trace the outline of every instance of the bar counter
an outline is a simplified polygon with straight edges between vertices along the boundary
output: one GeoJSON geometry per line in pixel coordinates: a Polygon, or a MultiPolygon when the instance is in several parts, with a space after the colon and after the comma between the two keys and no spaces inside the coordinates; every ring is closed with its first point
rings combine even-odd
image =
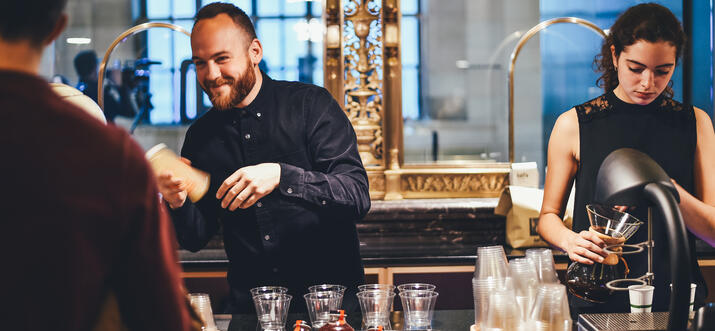
{"type": "MultiPolygon", "coordinates": [[[[505,240],[505,217],[493,214],[498,198],[475,198],[471,199],[437,199],[382,201],[372,201],[372,207],[366,217],[357,223],[361,248],[361,254],[366,274],[366,282],[396,284],[415,282],[427,282],[438,286],[441,297],[437,302],[437,310],[464,309],[474,307],[470,286],[476,258],[476,248],[480,246],[503,245],[508,258],[524,257],[525,249],[513,249],[507,246],[505,240]]],[[[223,248],[222,235],[216,235],[207,247],[196,253],[183,250],[179,253],[186,285],[190,291],[210,293],[217,301],[216,313],[222,311],[220,304],[228,294],[228,286],[225,280],[228,261],[223,248]]],[[[698,240],[696,253],[700,260],[702,269],[710,288],[715,288],[715,249],[698,240]]],[[[559,251],[553,251],[557,270],[563,282],[569,262],[568,256],[559,251]]],[[[715,301],[712,289],[709,301],[715,301]]],[[[396,299],[395,305],[398,311],[401,306],[396,299]]]]}
{"type": "MultiPolygon", "coordinates": [[[[433,330],[452,331],[469,331],[470,326],[474,323],[474,309],[467,309],[465,310],[435,310],[432,325],[433,330]]],[[[220,314],[215,316],[217,327],[222,331],[247,331],[260,330],[256,315],[238,314],[231,315],[227,314],[220,314]]],[[[392,311],[390,317],[392,330],[403,330],[403,316],[402,311],[392,311]]],[[[347,314],[347,321],[356,331],[361,329],[361,317],[360,312],[356,312],[347,314]]],[[[291,330],[296,320],[301,320],[310,321],[307,315],[299,314],[289,314],[286,325],[286,330],[291,330]]]]}

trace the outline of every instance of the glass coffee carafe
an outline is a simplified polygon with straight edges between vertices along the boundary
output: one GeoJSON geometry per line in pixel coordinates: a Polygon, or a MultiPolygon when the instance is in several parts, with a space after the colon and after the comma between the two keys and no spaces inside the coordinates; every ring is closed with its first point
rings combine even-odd
{"type": "Polygon", "coordinates": [[[587,205],[586,208],[590,223],[589,231],[593,232],[606,243],[609,254],[601,263],[594,263],[590,265],[575,262],[570,265],[567,271],[567,287],[572,294],[587,301],[598,303],[604,303],[613,292],[605,285],[610,281],[627,277],[629,272],[628,265],[621,255],[623,245],[638,229],[643,223],[631,215],[612,208],[599,205],[587,205]]]}

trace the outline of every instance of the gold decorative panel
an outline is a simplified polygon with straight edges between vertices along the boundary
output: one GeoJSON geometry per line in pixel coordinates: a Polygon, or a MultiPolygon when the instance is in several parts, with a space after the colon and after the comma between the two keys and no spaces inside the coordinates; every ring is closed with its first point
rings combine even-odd
{"type": "Polygon", "coordinates": [[[502,172],[466,173],[445,173],[441,172],[423,173],[413,173],[405,172],[401,174],[401,178],[400,187],[403,198],[429,198],[442,197],[446,198],[461,197],[493,197],[498,195],[508,184],[509,170],[502,172]]]}
{"type": "Polygon", "coordinates": [[[382,48],[382,29],[380,25],[380,10],[382,6],[380,2],[373,0],[346,0],[344,6],[344,41],[345,85],[345,110],[355,129],[357,136],[359,152],[366,167],[384,169],[382,117],[383,112],[382,103],[382,65],[383,59],[382,48]]]}

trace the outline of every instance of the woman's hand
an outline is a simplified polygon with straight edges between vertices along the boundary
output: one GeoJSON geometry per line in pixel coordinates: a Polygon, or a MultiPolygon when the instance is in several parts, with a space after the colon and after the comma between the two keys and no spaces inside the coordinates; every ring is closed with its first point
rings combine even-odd
{"type": "Polygon", "coordinates": [[[563,246],[569,257],[573,261],[585,264],[592,264],[595,262],[601,263],[608,254],[602,249],[606,246],[604,241],[600,239],[597,235],[589,231],[582,231],[579,233],[571,232],[563,246]]]}

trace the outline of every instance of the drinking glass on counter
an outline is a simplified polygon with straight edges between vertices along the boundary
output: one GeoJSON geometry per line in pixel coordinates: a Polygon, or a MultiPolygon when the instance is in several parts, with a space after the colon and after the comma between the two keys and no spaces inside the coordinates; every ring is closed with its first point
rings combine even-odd
{"type": "Polygon", "coordinates": [[[404,315],[405,329],[414,330],[422,330],[431,329],[432,320],[436,301],[439,292],[417,291],[405,291],[399,293],[403,307],[404,315]]]}
{"type": "Polygon", "coordinates": [[[395,293],[391,290],[386,290],[366,290],[358,292],[357,295],[361,309],[363,326],[364,329],[383,327],[383,329],[390,329],[391,327],[389,316],[394,301],[395,293]]]}
{"type": "Polygon", "coordinates": [[[322,326],[328,323],[330,319],[330,312],[340,309],[340,305],[342,300],[342,296],[339,292],[327,291],[320,291],[318,292],[313,292],[305,294],[304,297],[307,307],[312,326],[317,330],[322,326]]]}
{"type": "Polygon", "coordinates": [[[218,331],[217,327],[215,323],[210,301],[208,294],[202,293],[193,293],[189,295],[190,302],[200,317],[202,321],[202,330],[211,331],[218,331]]]}
{"type": "Polygon", "coordinates": [[[284,329],[286,322],[288,310],[292,296],[284,293],[264,293],[253,296],[253,299],[258,319],[262,329],[266,331],[281,331],[284,329]]]}

